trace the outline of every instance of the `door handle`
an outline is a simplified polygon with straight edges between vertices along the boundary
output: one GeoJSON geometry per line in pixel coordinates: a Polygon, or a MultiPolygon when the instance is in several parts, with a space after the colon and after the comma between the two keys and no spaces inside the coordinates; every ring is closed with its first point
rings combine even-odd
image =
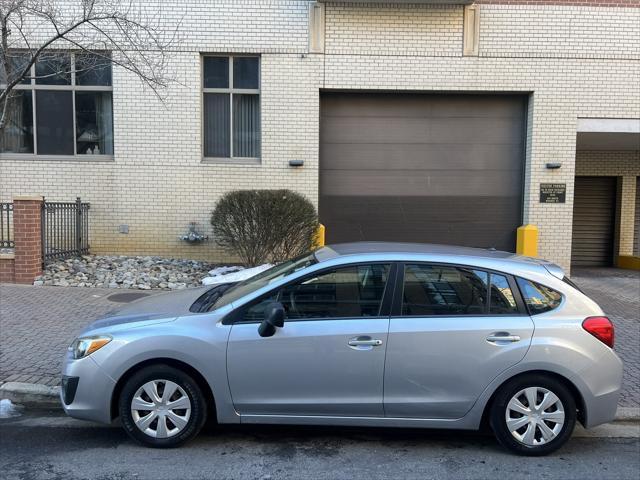
{"type": "Polygon", "coordinates": [[[504,342],[508,342],[510,343],[520,341],[521,337],[517,335],[503,334],[497,333],[489,335],[486,339],[489,342],[495,343],[504,342]]]}
{"type": "Polygon", "coordinates": [[[357,337],[349,340],[348,343],[349,346],[357,347],[360,346],[381,346],[383,342],[378,339],[372,339],[369,337],[357,337]]]}

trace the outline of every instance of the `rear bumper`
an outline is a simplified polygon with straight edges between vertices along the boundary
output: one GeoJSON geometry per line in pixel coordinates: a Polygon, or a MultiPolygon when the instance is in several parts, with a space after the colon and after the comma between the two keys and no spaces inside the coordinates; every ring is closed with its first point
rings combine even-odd
{"type": "Polygon", "coordinates": [[[616,390],[616,391],[594,397],[585,402],[586,406],[585,425],[586,428],[591,428],[601,424],[610,422],[615,419],[619,401],[621,390],[616,390]]]}
{"type": "Polygon", "coordinates": [[[590,370],[590,375],[586,374],[581,375],[581,380],[586,380],[581,389],[585,407],[585,416],[584,427],[589,428],[613,421],[616,417],[616,413],[622,389],[623,363],[614,351],[607,348],[606,354],[601,356],[598,361],[590,370]]]}
{"type": "Polygon", "coordinates": [[[116,382],[106,374],[90,356],[76,361],[68,357],[63,366],[63,380],[60,392],[61,403],[64,410],[71,417],[103,423],[111,424],[111,398],[116,382]]]}

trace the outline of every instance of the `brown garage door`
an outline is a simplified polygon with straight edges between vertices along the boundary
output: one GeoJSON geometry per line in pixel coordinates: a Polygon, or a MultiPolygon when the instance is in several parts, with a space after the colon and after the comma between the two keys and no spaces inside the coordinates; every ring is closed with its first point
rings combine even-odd
{"type": "Polygon", "coordinates": [[[576,177],[573,218],[572,251],[572,266],[611,266],[613,259],[616,189],[617,181],[616,177],[576,177]]]}
{"type": "Polygon", "coordinates": [[[634,239],[633,256],[640,256],[640,177],[636,177],[636,190],[635,211],[634,234],[634,239]]]}
{"type": "Polygon", "coordinates": [[[515,230],[521,223],[526,97],[509,95],[459,95],[328,93],[321,97],[320,172],[320,220],[327,226],[327,241],[331,243],[364,240],[408,241],[453,244],[513,250],[515,246],[515,230]]]}

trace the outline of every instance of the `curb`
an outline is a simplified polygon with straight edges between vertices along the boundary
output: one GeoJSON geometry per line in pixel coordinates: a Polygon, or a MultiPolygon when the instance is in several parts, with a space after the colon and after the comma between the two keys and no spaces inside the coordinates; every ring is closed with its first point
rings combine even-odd
{"type": "MultiPolygon", "coordinates": [[[[60,386],[52,387],[40,384],[17,382],[8,382],[0,385],[0,399],[6,398],[15,403],[23,405],[27,407],[61,407],[60,390],[60,386]]],[[[640,422],[640,408],[636,407],[618,407],[615,418],[612,422],[640,422]]]]}
{"type": "Polygon", "coordinates": [[[618,407],[616,414],[616,418],[615,418],[614,422],[636,422],[640,421],[640,408],[636,407],[618,407]]]}
{"type": "Polygon", "coordinates": [[[0,399],[8,399],[15,403],[28,407],[61,407],[60,390],[59,386],[54,387],[38,384],[19,382],[6,382],[0,386],[0,399]]]}

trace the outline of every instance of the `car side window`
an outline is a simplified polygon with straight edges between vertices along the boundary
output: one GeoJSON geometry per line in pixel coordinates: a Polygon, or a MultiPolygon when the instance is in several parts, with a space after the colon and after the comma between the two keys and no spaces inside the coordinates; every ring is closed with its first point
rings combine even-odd
{"type": "Polygon", "coordinates": [[[418,264],[405,264],[402,310],[402,315],[406,316],[441,315],[474,315],[486,313],[488,275],[487,272],[455,267],[418,264]]]}
{"type": "Polygon", "coordinates": [[[550,288],[528,280],[517,277],[517,282],[525,302],[529,311],[530,315],[540,314],[554,309],[558,307],[562,300],[562,295],[558,292],[550,288]]]}
{"type": "Polygon", "coordinates": [[[314,276],[306,277],[299,281],[284,287],[272,295],[249,307],[243,315],[243,322],[257,322],[263,320],[265,306],[272,301],[278,301],[285,307],[286,320],[371,317],[379,315],[383,297],[390,270],[390,264],[372,264],[370,265],[355,265],[322,272],[314,276]]]}
{"type": "Polygon", "coordinates": [[[519,314],[516,301],[508,281],[506,277],[502,275],[491,273],[490,276],[490,314],[519,314]]]}

